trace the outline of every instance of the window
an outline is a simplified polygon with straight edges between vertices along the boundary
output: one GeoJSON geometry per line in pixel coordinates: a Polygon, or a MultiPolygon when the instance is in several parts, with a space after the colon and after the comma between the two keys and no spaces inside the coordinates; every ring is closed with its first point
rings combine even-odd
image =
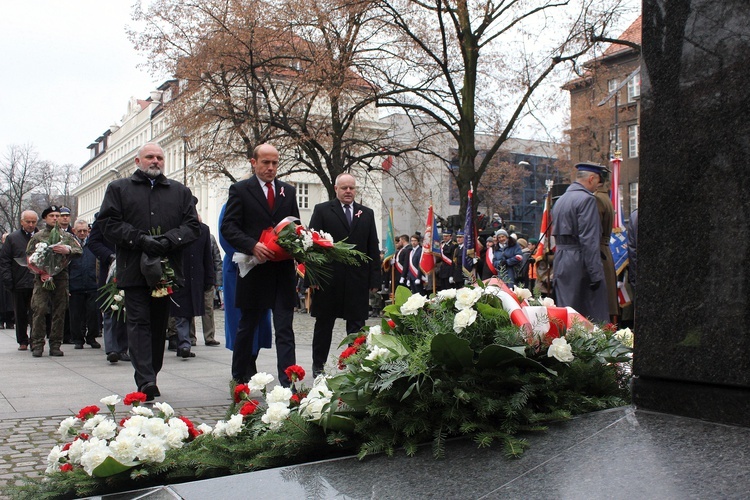
{"type": "Polygon", "coordinates": [[[629,81],[627,86],[628,92],[628,102],[630,103],[635,102],[636,98],[640,96],[640,92],[641,82],[640,73],[638,73],[629,81]]]}
{"type": "Polygon", "coordinates": [[[295,183],[294,182],[297,196],[297,204],[300,209],[309,209],[309,184],[305,183],[295,183]]]}
{"type": "Polygon", "coordinates": [[[634,182],[629,184],[630,208],[631,212],[638,208],[638,182],[634,182]]]}
{"type": "MultiPolygon", "coordinates": [[[[608,89],[608,94],[610,94],[618,87],[619,83],[617,79],[612,79],[607,81],[608,89]]],[[[617,98],[613,97],[609,102],[609,106],[611,107],[615,106],[615,102],[617,99],[619,103],[619,95],[617,98]]]]}
{"type": "Polygon", "coordinates": [[[638,157],[638,124],[628,126],[628,157],[633,158],[638,157]]]}

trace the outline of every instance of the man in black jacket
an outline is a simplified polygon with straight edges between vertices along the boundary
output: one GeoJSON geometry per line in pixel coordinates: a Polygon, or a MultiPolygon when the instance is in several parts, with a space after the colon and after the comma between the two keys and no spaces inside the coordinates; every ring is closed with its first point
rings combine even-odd
{"type": "Polygon", "coordinates": [[[34,283],[34,277],[27,267],[20,265],[16,258],[25,261],[27,245],[32,235],[37,232],[38,214],[31,210],[22,211],[20,220],[21,228],[8,235],[0,253],[0,270],[4,286],[12,292],[15,317],[16,338],[19,345],[18,350],[27,351],[29,342],[28,329],[30,323],[30,305],[34,283]]]}
{"type": "Polygon", "coordinates": [[[77,220],[73,227],[73,232],[82,247],[82,257],[72,260],[69,266],[69,290],[70,294],[69,307],[71,330],[71,337],[76,349],[83,349],[84,341],[93,348],[98,349],[102,346],[95,340],[99,333],[99,316],[96,301],[97,296],[96,257],[88,246],[89,227],[86,220],[77,220]]]}
{"type": "Polygon", "coordinates": [[[199,236],[200,226],[190,190],[178,182],[163,176],[164,152],[157,143],[147,143],[139,149],[135,162],[137,169],[131,177],[113,181],[108,185],[101,208],[99,218],[104,235],[116,248],[116,275],[118,288],[124,289],[128,334],[128,346],[135,373],[134,377],[139,391],[145,393],[148,401],[161,394],[156,384],[156,377],[162,366],[169,309],[169,296],[153,296],[152,292],[160,278],[165,266],[169,265],[175,274],[174,280],[177,287],[183,283],[181,254],[184,247],[199,236]]]}
{"type": "Polygon", "coordinates": [[[311,316],[316,318],[312,345],[313,367],[313,375],[316,376],[322,372],[329,353],[332,339],[332,330],[337,318],[345,319],[347,334],[359,332],[364,326],[369,312],[369,291],[379,291],[381,281],[379,243],[373,210],[354,201],[356,190],[355,178],[345,172],[337,177],[334,185],[336,199],[316,205],[310,220],[310,228],[328,232],[335,242],[346,239],[346,243],[355,244],[355,249],[364,253],[370,258],[369,262],[359,262],[355,265],[346,265],[342,263],[333,263],[330,281],[313,290],[311,312],[311,316]]]}
{"type": "Polygon", "coordinates": [[[293,260],[274,261],[275,253],[259,240],[263,230],[274,227],[287,217],[300,218],[294,187],[276,178],[279,162],[279,152],[271,144],[261,144],[255,148],[251,162],[255,175],[230,186],[221,231],[223,238],[239,253],[254,257],[261,263],[254,267],[244,276],[238,276],[234,304],[242,311],[234,345],[231,370],[233,379],[239,383],[247,382],[257,371],[256,364],[257,354],[252,353],[254,334],[267,309],[272,309],[276,343],[278,377],[281,385],[288,387],[292,384],[284,371],[290,366],[296,364],[295,341],[293,327],[293,312],[296,302],[296,272],[293,260]]]}

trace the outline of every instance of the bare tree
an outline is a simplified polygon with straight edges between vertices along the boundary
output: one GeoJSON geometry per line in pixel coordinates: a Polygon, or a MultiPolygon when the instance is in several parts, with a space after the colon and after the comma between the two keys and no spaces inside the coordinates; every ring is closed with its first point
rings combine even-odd
{"type": "Polygon", "coordinates": [[[0,191],[2,195],[0,199],[0,231],[7,232],[13,231],[19,227],[20,216],[23,210],[27,209],[30,194],[36,186],[39,164],[38,155],[33,146],[29,144],[23,145],[12,144],[8,146],[0,161],[0,191]]]}
{"type": "Polygon", "coordinates": [[[482,0],[475,2],[444,0],[425,2],[421,0],[382,0],[379,5],[388,17],[391,56],[396,63],[382,66],[376,80],[380,86],[378,106],[393,107],[428,116],[454,140],[458,150],[458,170],[452,170],[461,196],[461,215],[465,213],[469,185],[478,186],[497,152],[525,116],[533,111],[532,98],[561,65],[574,62],[594,45],[593,37],[603,38],[620,13],[623,0],[482,0]],[[476,143],[477,130],[494,131],[497,138],[479,159],[476,143]]]}

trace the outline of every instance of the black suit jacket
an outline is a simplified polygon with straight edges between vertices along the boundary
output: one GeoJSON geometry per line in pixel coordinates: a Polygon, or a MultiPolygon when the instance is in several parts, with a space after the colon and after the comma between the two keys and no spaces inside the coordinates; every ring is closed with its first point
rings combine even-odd
{"type": "Polygon", "coordinates": [[[314,292],[310,315],[316,317],[335,317],[351,320],[363,320],[367,318],[369,310],[369,288],[380,288],[380,261],[379,244],[374,213],[371,209],[355,202],[352,206],[352,224],[350,228],[339,200],[335,199],[315,206],[310,222],[310,228],[330,233],[334,241],[343,241],[356,245],[356,249],[366,254],[371,260],[367,262],[360,262],[356,265],[345,265],[337,262],[331,266],[332,279],[314,292]]]}
{"type": "MultiPolygon", "coordinates": [[[[254,248],[258,241],[263,230],[274,227],[287,216],[299,217],[299,211],[296,200],[296,193],[293,186],[276,179],[274,209],[270,209],[262,187],[257,177],[253,175],[250,179],[236,183],[229,188],[229,193],[221,229],[222,236],[239,252],[252,256],[254,248]]],[[[293,309],[296,299],[295,285],[296,281],[294,260],[286,260],[279,262],[268,262],[255,266],[244,278],[238,277],[235,298],[236,307],[244,309],[273,309],[278,293],[284,307],[293,309]]]]}

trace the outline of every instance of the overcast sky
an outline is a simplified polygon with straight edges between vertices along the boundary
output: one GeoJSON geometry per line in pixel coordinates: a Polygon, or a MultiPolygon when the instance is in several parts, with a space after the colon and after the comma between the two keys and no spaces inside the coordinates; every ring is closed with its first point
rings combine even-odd
{"type": "Polygon", "coordinates": [[[4,1],[0,11],[0,65],[3,71],[0,80],[0,155],[6,151],[9,144],[33,144],[41,159],[61,164],[72,163],[79,166],[89,159],[87,146],[124,115],[130,96],[145,99],[157,85],[146,72],[136,67],[141,60],[126,37],[125,26],[130,23],[130,7],[134,0],[26,0],[22,1],[4,1]]]}
{"type": "Polygon", "coordinates": [[[154,78],[136,66],[143,60],[126,37],[125,27],[132,24],[130,13],[133,0],[5,0],[0,10],[0,64],[3,73],[0,79],[0,155],[4,154],[9,144],[33,144],[41,160],[49,160],[61,165],[69,163],[80,166],[89,159],[88,145],[124,116],[130,96],[145,99],[165,78],[154,78]]]}

